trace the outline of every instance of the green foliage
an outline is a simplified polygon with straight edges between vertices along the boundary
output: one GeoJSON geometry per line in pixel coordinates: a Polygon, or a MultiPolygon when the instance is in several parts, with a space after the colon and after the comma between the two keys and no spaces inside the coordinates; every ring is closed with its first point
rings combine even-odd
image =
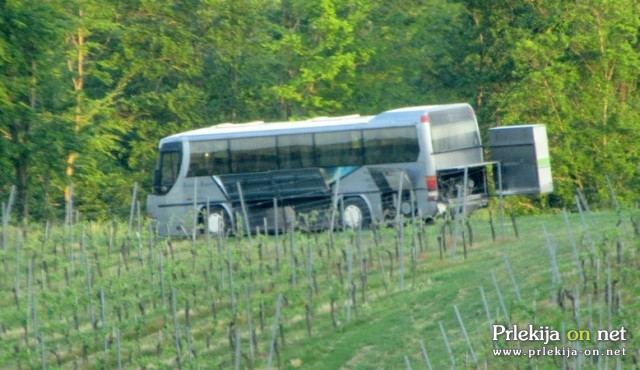
{"type": "Polygon", "coordinates": [[[146,1],[120,2],[111,0],[57,1],[8,0],[0,4],[0,195],[6,196],[13,184],[17,185],[19,216],[50,217],[53,206],[64,202],[64,189],[74,182],[80,211],[93,218],[108,215],[111,201],[127,199],[134,180],[141,184],[141,194],[150,190],[150,174],[154,166],[158,139],[177,132],[224,122],[287,120],[317,115],[372,114],[403,106],[465,101],[474,104],[483,131],[496,125],[546,123],[549,131],[555,191],[549,199],[550,207],[572,205],[576,185],[592,203],[609,195],[604,175],[608,174],[620,202],[636,201],[639,157],[633,149],[640,140],[638,99],[640,4],[631,0],[615,1],[591,0],[573,4],[552,0],[521,2],[453,0],[404,1],[267,0],[146,1]],[[67,161],[76,155],[78,162],[68,166],[67,161]]]}
{"type": "Polygon", "coordinates": [[[0,109],[0,152],[2,156],[0,174],[0,190],[6,192],[14,183],[18,189],[17,208],[20,217],[29,218],[29,209],[33,208],[36,215],[41,215],[42,208],[38,203],[49,196],[49,188],[63,173],[55,172],[57,163],[47,163],[66,146],[67,120],[60,114],[69,102],[63,83],[65,73],[64,64],[58,63],[63,57],[64,34],[68,21],[56,2],[22,1],[8,1],[0,3],[0,33],[2,40],[0,47],[0,109]]]}
{"type": "Polygon", "coordinates": [[[628,191],[630,185],[638,176],[638,156],[625,148],[633,147],[640,139],[637,123],[638,117],[637,81],[640,70],[637,33],[640,26],[640,6],[635,2],[616,2],[588,1],[576,6],[567,4],[565,8],[553,2],[542,2],[535,10],[537,17],[552,18],[541,32],[521,38],[514,46],[515,73],[520,77],[520,81],[505,98],[504,122],[515,123],[525,121],[546,123],[549,131],[553,169],[557,194],[564,204],[570,203],[576,186],[586,189],[589,195],[607,195],[606,173],[612,178],[616,190],[623,199],[633,199],[638,195],[628,191]]]}
{"type": "Polygon", "coordinates": [[[285,117],[305,117],[311,115],[324,115],[343,111],[357,87],[356,72],[358,65],[366,64],[368,59],[368,50],[358,47],[355,39],[369,9],[365,3],[360,2],[325,0],[304,2],[283,2],[277,14],[281,20],[274,28],[274,40],[268,45],[278,60],[276,67],[283,72],[276,84],[270,89],[281,106],[281,114],[285,117]]]}

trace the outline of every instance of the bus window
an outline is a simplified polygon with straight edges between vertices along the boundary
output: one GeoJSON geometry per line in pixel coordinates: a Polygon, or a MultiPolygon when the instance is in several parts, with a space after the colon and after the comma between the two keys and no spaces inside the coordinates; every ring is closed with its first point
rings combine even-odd
{"type": "Polygon", "coordinates": [[[190,143],[191,150],[189,169],[187,175],[188,177],[199,176],[206,176],[226,174],[229,173],[229,157],[227,140],[214,140],[212,141],[198,141],[190,143]]]}
{"type": "Polygon", "coordinates": [[[317,166],[323,167],[359,166],[363,164],[361,134],[360,130],[352,131],[338,131],[327,133],[321,133],[315,134],[315,139],[317,162],[317,166]]]}
{"type": "Polygon", "coordinates": [[[416,129],[413,127],[400,127],[398,128],[391,128],[364,130],[363,133],[365,153],[365,163],[369,165],[373,164],[414,162],[418,159],[419,151],[419,145],[417,139],[416,129]]]}
{"type": "Polygon", "coordinates": [[[166,194],[172,187],[177,179],[181,164],[181,153],[177,151],[161,151],[159,159],[159,169],[157,172],[157,177],[154,181],[154,187],[157,194],[166,194]]]}
{"type": "Polygon", "coordinates": [[[285,135],[278,137],[278,158],[279,168],[284,170],[291,169],[314,167],[313,138],[311,134],[298,134],[294,135],[285,135]]]}
{"type": "Polygon", "coordinates": [[[230,143],[231,155],[231,167],[232,173],[259,172],[277,169],[275,143],[275,136],[268,136],[266,137],[245,138],[231,139],[230,143]]]}
{"type": "Polygon", "coordinates": [[[433,151],[435,153],[439,153],[477,147],[481,144],[477,125],[473,111],[470,107],[460,107],[460,108],[437,111],[429,113],[433,151]]]}

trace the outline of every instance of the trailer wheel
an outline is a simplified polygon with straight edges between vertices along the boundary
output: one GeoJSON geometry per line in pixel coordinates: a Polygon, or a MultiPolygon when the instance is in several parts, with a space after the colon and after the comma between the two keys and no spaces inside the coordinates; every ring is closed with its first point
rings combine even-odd
{"type": "Polygon", "coordinates": [[[371,213],[365,201],[359,197],[352,197],[344,200],[341,212],[342,219],[345,227],[355,229],[359,227],[364,228],[368,227],[371,223],[371,213]]]}

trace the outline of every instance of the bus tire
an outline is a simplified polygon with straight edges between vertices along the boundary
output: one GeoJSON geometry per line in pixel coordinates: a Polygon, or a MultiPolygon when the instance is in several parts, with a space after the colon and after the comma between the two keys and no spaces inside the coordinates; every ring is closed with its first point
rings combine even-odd
{"type": "Polygon", "coordinates": [[[341,218],[344,226],[347,228],[357,229],[359,227],[363,229],[368,227],[371,223],[371,212],[366,202],[360,197],[351,197],[345,199],[341,209],[341,218]]]}
{"type": "Polygon", "coordinates": [[[209,209],[209,213],[207,216],[207,209],[206,207],[201,210],[199,219],[201,226],[202,234],[206,234],[208,230],[212,235],[216,235],[220,233],[224,236],[226,236],[228,231],[232,229],[231,220],[227,211],[222,206],[211,206],[209,209]]]}

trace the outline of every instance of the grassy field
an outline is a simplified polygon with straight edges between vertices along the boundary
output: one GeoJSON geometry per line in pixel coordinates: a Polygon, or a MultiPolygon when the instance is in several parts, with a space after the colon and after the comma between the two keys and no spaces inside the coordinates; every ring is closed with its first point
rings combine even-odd
{"type": "Polygon", "coordinates": [[[361,231],[306,233],[221,238],[204,236],[196,240],[155,238],[146,225],[114,223],[15,227],[4,230],[0,282],[0,368],[9,368],[295,368],[425,368],[425,352],[432,368],[633,368],[640,360],[638,332],[640,297],[638,211],[602,212],[564,217],[562,213],[516,219],[518,238],[508,216],[503,227],[494,213],[492,222],[497,236],[494,242],[487,209],[474,213],[469,220],[470,229],[461,223],[457,229],[466,233],[454,236],[455,225],[439,221],[434,225],[406,222],[404,226],[361,231]],[[491,323],[546,326],[561,333],[561,340],[544,345],[540,342],[492,342],[491,323]],[[602,350],[625,348],[625,356],[569,356],[502,357],[492,354],[495,348],[539,349],[544,346],[602,350]],[[570,330],[618,329],[624,326],[629,334],[625,341],[568,341],[565,334],[570,330]]]}

